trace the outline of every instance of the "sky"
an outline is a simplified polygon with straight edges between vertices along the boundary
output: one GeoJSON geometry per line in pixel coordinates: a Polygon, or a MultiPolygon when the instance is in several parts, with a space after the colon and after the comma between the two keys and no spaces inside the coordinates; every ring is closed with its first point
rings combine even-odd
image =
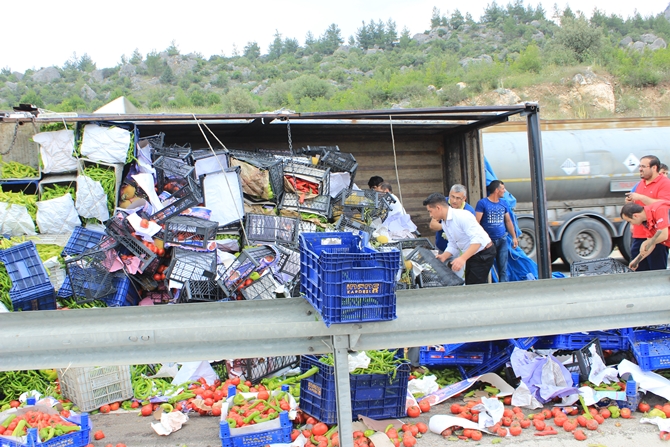
{"type": "MultiPolygon", "coordinates": [[[[399,33],[406,27],[412,35],[429,29],[433,6],[447,17],[458,8],[464,16],[468,11],[477,21],[492,0],[469,0],[465,2],[450,0],[341,0],[244,1],[220,0],[179,1],[175,0],[118,0],[100,3],[87,0],[70,0],[63,2],[48,0],[33,0],[29,2],[3,1],[2,11],[5,22],[12,23],[4,33],[4,42],[0,49],[0,67],[20,72],[51,66],[61,67],[76,54],[77,58],[87,53],[99,68],[113,67],[120,63],[122,54],[129,58],[136,48],[144,56],[153,50],[162,51],[175,42],[181,54],[196,52],[207,58],[213,55],[232,56],[235,47],[241,52],[246,44],[255,40],[266,54],[277,30],[285,38],[296,38],[302,46],[307,32],[311,31],[315,37],[321,36],[331,23],[338,25],[345,43],[364,22],[393,19],[399,33]]],[[[655,15],[664,11],[670,0],[645,0],[638,3],[627,0],[568,0],[552,1],[524,0],[524,6],[541,3],[549,19],[556,4],[561,11],[568,4],[573,11],[582,11],[589,18],[595,8],[627,18],[638,12],[643,16],[655,15]]],[[[508,0],[497,0],[498,5],[507,5],[508,0]]]]}

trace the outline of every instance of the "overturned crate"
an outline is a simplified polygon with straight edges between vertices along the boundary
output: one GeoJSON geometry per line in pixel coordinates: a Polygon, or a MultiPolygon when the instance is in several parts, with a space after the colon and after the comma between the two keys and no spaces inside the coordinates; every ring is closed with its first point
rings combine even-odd
{"type": "MultiPolygon", "coordinates": [[[[237,166],[244,167],[244,164],[250,165],[263,172],[267,171],[268,183],[264,185],[260,185],[256,182],[243,181],[243,189],[244,193],[256,199],[270,200],[279,204],[285,191],[283,178],[284,172],[282,161],[263,154],[238,151],[230,151],[230,158],[229,163],[231,167],[237,166]],[[264,190],[258,190],[260,186],[264,190]]],[[[242,176],[246,175],[243,168],[242,176]]]]}
{"type": "Polygon", "coordinates": [[[197,250],[211,250],[210,244],[215,240],[218,227],[218,222],[208,220],[197,217],[182,215],[171,216],[165,223],[164,234],[164,247],[179,246],[185,247],[197,250]]]}
{"type": "Polygon", "coordinates": [[[244,283],[250,277],[252,273],[256,272],[260,275],[267,267],[271,268],[278,261],[278,254],[275,247],[264,245],[263,246],[255,247],[242,250],[239,256],[227,268],[222,264],[217,265],[217,280],[220,286],[230,298],[234,297],[237,292],[244,283]]]}
{"type": "Polygon", "coordinates": [[[465,281],[454,273],[452,269],[446,264],[438,260],[432,252],[422,247],[416,247],[405,259],[411,261],[420,267],[421,271],[417,278],[419,286],[423,288],[428,287],[439,287],[463,285],[465,281]]]}
{"type": "Polygon", "coordinates": [[[297,246],[297,237],[300,220],[288,217],[258,214],[246,214],[245,233],[249,244],[256,244],[273,243],[297,246]]]}
{"type": "Polygon", "coordinates": [[[116,263],[121,264],[117,254],[118,243],[113,238],[105,237],[99,244],[85,251],[81,254],[65,259],[66,270],[73,296],[77,302],[83,303],[98,300],[104,300],[115,294],[116,290],[114,283],[117,274],[110,271],[116,263]]]}

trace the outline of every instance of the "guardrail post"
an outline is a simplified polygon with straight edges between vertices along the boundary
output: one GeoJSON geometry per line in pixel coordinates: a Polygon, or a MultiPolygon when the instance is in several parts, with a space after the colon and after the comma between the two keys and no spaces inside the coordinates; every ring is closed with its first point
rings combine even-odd
{"type": "Polygon", "coordinates": [[[348,363],[349,337],[345,335],[336,335],[332,337],[332,343],[334,354],[334,363],[337,403],[338,429],[339,433],[340,446],[345,447],[353,447],[352,413],[350,381],[348,363]]]}

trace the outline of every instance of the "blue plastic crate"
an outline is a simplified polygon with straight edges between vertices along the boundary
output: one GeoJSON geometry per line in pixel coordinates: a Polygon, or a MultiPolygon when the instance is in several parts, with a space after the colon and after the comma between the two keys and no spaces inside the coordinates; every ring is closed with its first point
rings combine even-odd
{"type": "MultiPolygon", "coordinates": [[[[406,415],[405,404],[410,368],[409,363],[403,363],[397,368],[395,377],[389,374],[350,374],[350,379],[352,414],[355,419],[360,414],[377,420],[402,417],[406,415]]],[[[319,361],[316,356],[304,355],[301,359],[301,371],[305,372],[314,366],[318,366],[319,372],[301,381],[300,400],[300,408],[308,414],[327,424],[337,423],[337,395],[335,383],[334,368],[319,361]]]]}
{"type": "Polygon", "coordinates": [[[508,345],[492,356],[480,365],[467,369],[459,365],[458,367],[462,377],[469,378],[481,375],[490,372],[494,372],[503,367],[509,359],[514,347],[512,344],[508,344],[508,345]]]}
{"type": "Polygon", "coordinates": [[[39,256],[32,240],[7,249],[0,251],[0,259],[5,265],[8,274],[12,282],[9,295],[16,308],[21,308],[25,310],[37,310],[56,309],[54,290],[42,261],[39,256]]]}
{"type": "Polygon", "coordinates": [[[509,342],[514,346],[518,348],[523,350],[527,350],[533,346],[538,340],[538,337],[527,337],[525,338],[509,339],[509,342]]]}
{"type": "Polygon", "coordinates": [[[623,335],[609,332],[594,331],[596,332],[562,334],[543,337],[539,338],[536,344],[536,348],[545,349],[554,349],[573,350],[580,349],[587,344],[594,338],[598,338],[602,349],[619,350],[629,350],[629,344],[628,339],[623,335]]]}
{"type": "Polygon", "coordinates": [[[350,323],[372,321],[388,321],[396,318],[395,278],[400,264],[400,252],[396,250],[380,252],[364,245],[360,236],[342,232],[331,233],[300,233],[300,259],[301,263],[300,278],[301,290],[307,299],[321,315],[327,327],[334,323],[350,323]]]}
{"type": "Polygon", "coordinates": [[[641,369],[645,371],[649,371],[663,369],[670,369],[670,335],[666,333],[646,330],[637,330],[633,331],[629,331],[627,335],[631,349],[641,369]]]}
{"type": "Polygon", "coordinates": [[[447,353],[443,351],[434,350],[422,345],[419,352],[419,361],[420,365],[431,366],[443,366],[466,365],[477,365],[481,364],[489,357],[486,352],[482,352],[463,350],[458,350],[447,353]]]}
{"type": "Polygon", "coordinates": [[[89,442],[91,427],[88,414],[83,412],[80,416],[82,420],[78,421],[73,418],[67,420],[80,425],[81,429],[78,431],[74,431],[54,438],[45,442],[40,442],[37,428],[32,428],[28,430],[27,438],[25,443],[14,441],[0,436],[0,447],[85,447],[89,442]]]}
{"type": "Polygon", "coordinates": [[[80,226],[76,226],[73,232],[61,253],[62,257],[81,254],[85,251],[99,244],[102,239],[105,235],[104,233],[98,232],[80,226]]]}
{"type": "Polygon", "coordinates": [[[103,298],[109,307],[114,307],[133,306],[137,305],[140,299],[138,293],[131,283],[131,280],[124,274],[113,279],[113,285],[117,291],[113,294],[103,298]]]}
{"type": "Polygon", "coordinates": [[[220,438],[222,443],[222,447],[262,447],[271,444],[292,442],[290,436],[292,428],[292,424],[288,417],[288,413],[284,411],[280,413],[277,419],[259,424],[246,427],[230,429],[227,420],[223,416],[220,422],[220,438]]]}
{"type": "Polygon", "coordinates": [[[20,310],[24,311],[37,310],[55,310],[57,307],[53,286],[46,285],[36,286],[27,291],[25,291],[27,296],[26,298],[12,299],[12,304],[15,311],[20,310]]]}

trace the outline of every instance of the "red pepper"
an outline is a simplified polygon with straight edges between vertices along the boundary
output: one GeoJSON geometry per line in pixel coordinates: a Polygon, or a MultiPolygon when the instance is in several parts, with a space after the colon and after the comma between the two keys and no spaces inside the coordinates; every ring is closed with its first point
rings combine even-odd
{"type": "Polygon", "coordinates": [[[557,435],[558,433],[554,428],[553,426],[547,426],[546,429],[540,432],[537,432],[533,434],[536,436],[542,436],[557,435]]]}

